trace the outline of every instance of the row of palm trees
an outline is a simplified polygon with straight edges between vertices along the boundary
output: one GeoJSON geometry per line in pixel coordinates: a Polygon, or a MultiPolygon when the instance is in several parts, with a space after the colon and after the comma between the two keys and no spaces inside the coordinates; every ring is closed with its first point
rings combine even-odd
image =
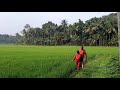
{"type": "Polygon", "coordinates": [[[15,43],[20,44],[37,45],[81,45],[104,46],[112,45],[117,46],[118,44],[118,36],[117,19],[117,14],[115,13],[113,14],[112,12],[112,14],[98,18],[95,17],[88,20],[84,23],[83,21],[79,19],[79,21],[74,23],[75,24],[67,24],[69,23],[65,20],[62,20],[61,23],[61,25],[58,25],[50,21],[42,25],[42,28],[36,27],[38,28],[33,28],[28,24],[25,25],[24,30],[22,30],[22,35],[21,35],[18,33],[16,34],[17,42],[15,43]]]}

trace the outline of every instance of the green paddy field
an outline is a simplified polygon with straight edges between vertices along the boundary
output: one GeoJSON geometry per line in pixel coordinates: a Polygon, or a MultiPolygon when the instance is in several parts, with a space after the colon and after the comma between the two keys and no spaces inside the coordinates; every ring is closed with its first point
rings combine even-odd
{"type": "Polygon", "coordinates": [[[88,60],[83,69],[78,73],[75,66],[75,62],[70,61],[73,59],[73,58],[77,50],[81,49],[80,48],[79,46],[31,46],[13,45],[0,45],[0,78],[119,78],[120,76],[120,69],[119,52],[118,47],[103,47],[89,46],[85,46],[84,48],[86,51],[88,56],[88,60]]]}

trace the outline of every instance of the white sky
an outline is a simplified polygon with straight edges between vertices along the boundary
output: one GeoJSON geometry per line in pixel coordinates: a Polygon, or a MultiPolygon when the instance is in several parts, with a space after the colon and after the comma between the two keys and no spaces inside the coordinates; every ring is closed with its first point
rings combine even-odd
{"type": "Polygon", "coordinates": [[[19,34],[23,29],[26,24],[30,24],[31,27],[41,27],[42,25],[43,24],[48,22],[49,21],[53,21],[51,22],[58,24],[58,26],[61,22],[61,20],[66,19],[68,22],[68,24],[72,24],[76,22],[78,22],[79,18],[80,19],[83,21],[89,20],[91,18],[96,17],[100,17],[104,15],[107,15],[111,13],[116,13],[114,12],[0,12],[0,34],[3,34],[16,35],[14,34],[18,32],[19,34]]]}

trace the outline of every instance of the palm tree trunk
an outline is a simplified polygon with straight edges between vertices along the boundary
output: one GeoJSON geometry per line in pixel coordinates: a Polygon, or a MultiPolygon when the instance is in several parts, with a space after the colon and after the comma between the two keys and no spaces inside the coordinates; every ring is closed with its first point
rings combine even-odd
{"type": "Polygon", "coordinates": [[[43,32],[43,45],[45,45],[44,38],[45,34],[43,32]]]}
{"type": "Polygon", "coordinates": [[[97,45],[97,38],[96,40],[96,47],[97,45]]]}
{"type": "Polygon", "coordinates": [[[106,36],[105,43],[106,41],[105,45],[107,46],[107,33],[106,36]]]}
{"type": "Polygon", "coordinates": [[[110,39],[110,32],[109,34],[109,41],[110,39]]]}
{"type": "Polygon", "coordinates": [[[104,45],[104,37],[103,39],[103,47],[104,45]]]}
{"type": "Polygon", "coordinates": [[[103,39],[102,42],[103,40],[102,44],[104,47],[104,37],[103,39]]]}
{"type": "Polygon", "coordinates": [[[50,33],[49,35],[49,46],[50,44],[50,33]]]}

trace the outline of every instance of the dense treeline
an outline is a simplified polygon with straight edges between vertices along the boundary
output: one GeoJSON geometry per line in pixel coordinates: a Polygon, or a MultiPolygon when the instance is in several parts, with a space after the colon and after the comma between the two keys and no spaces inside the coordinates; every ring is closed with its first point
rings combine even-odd
{"type": "Polygon", "coordinates": [[[15,44],[16,42],[16,37],[14,36],[9,35],[5,34],[1,35],[0,33],[0,44],[15,44]]]}
{"type": "Polygon", "coordinates": [[[111,14],[97,18],[96,17],[92,18],[91,19],[84,22],[79,19],[78,22],[76,22],[72,24],[68,24],[67,20],[62,20],[60,25],[58,25],[52,22],[53,21],[49,21],[41,26],[43,27],[41,28],[38,27],[34,28],[32,27],[28,24],[25,25],[23,30],[21,32],[22,35],[21,35],[18,33],[16,33],[16,44],[31,45],[76,45],[99,46],[117,46],[118,44],[118,32],[117,17],[117,13],[111,13],[111,14]]]}

